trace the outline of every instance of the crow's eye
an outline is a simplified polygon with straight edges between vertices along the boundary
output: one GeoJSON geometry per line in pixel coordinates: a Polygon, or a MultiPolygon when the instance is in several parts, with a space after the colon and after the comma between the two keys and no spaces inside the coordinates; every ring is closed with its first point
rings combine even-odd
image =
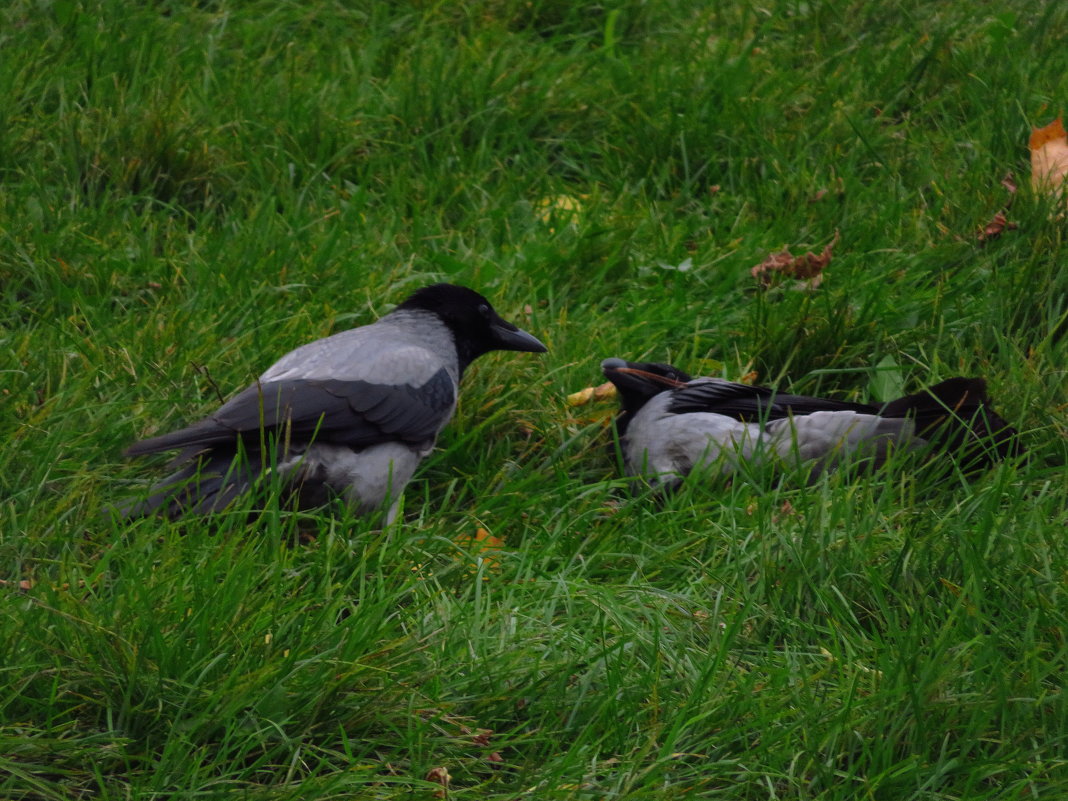
{"type": "Polygon", "coordinates": [[[483,316],[488,317],[490,314],[490,307],[486,304],[480,304],[478,308],[479,313],[483,316]]]}

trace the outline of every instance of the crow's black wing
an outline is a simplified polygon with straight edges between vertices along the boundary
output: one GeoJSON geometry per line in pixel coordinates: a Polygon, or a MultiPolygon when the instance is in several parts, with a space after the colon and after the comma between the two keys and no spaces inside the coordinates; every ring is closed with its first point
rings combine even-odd
{"type": "Polygon", "coordinates": [[[853,411],[869,414],[878,414],[878,408],[864,404],[853,403],[828,399],[777,393],[771,388],[718,381],[696,381],[685,386],[671,391],[670,411],[677,414],[704,412],[720,414],[742,421],[767,421],[784,418],[790,415],[801,416],[820,411],[853,411]]]}
{"type": "Polygon", "coordinates": [[[370,383],[362,380],[298,379],[262,382],[251,386],[227,402],[209,417],[184,429],[136,443],[126,451],[130,456],[167,450],[207,448],[241,439],[251,443],[263,432],[279,431],[290,440],[326,442],[361,447],[388,441],[400,441],[418,444],[432,441],[450,416],[456,400],[456,385],[443,367],[421,386],[370,383]]]}

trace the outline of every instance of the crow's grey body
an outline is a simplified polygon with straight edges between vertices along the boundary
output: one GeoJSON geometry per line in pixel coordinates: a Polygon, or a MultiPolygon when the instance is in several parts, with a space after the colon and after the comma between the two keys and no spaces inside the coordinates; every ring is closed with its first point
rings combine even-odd
{"type": "MultiPolygon", "coordinates": [[[[884,418],[851,410],[820,411],[798,416],[792,415],[764,422],[747,421],[712,412],[690,412],[681,414],[671,411],[672,393],[663,392],[649,400],[630,420],[624,443],[624,458],[629,475],[643,475],[656,484],[673,484],[695,469],[712,467],[726,476],[738,469],[740,462],[760,464],[771,460],[794,466],[813,461],[823,470],[859,454],[881,459],[889,446],[917,448],[926,443],[915,435],[913,421],[901,418],[884,418]]],[[[718,379],[697,379],[710,382],[718,379]]]]}
{"type": "Polygon", "coordinates": [[[460,369],[452,332],[434,313],[419,309],[399,309],[369,325],[344,331],[299,347],[285,355],[259,377],[261,383],[295,379],[312,380],[356,380],[387,385],[422,385],[444,367],[455,384],[459,382],[460,369]]]}
{"type": "Polygon", "coordinates": [[[205,419],[178,431],[140,442],[127,449],[129,456],[178,449],[182,468],[156,487],[149,498],[124,510],[129,516],[160,512],[172,517],[220,511],[266,476],[275,473],[305,507],[323,504],[332,495],[342,496],[360,513],[388,505],[387,524],[395,517],[403,489],[455,411],[460,378],[469,361],[492,349],[544,351],[538,340],[500,319],[480,295],[464,288],[438,285],[420,291],[377,322],[320,339],[291,351],[264,372],[257,381],[205,419]]]}
{"type": "Polygon", "coordinates": [[[743,462],[759,464],[771,461],[790,466],[813,465],[811,477],[849,461],[861,459],[874,467],[884,463],[890,450],[922,450],[935,441],[966,471],[1021,452],[1015,430],[989,408],[983,379],[955,378],[880,406],[780,393],[766,387],[742,385],[716,378],[693,378],[669,364],[635,363],[615,358],[602,361],[602,370],[620,392],[622,411],[616,422],[627,473],[660,485],[672,485],[696,468],[713,469],[727,476],[743,462]]]}

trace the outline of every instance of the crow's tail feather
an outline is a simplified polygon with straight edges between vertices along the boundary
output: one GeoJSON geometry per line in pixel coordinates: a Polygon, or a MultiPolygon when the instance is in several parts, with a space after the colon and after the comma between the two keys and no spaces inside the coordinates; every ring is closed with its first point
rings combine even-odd
{"type": "Polygon", "coordinates": [[[125,505],[118,510],[120,516],[127,519],[157,515],[173,520],[186,516],[198,516],[222,511],[253,486],[263,471],[262,460],[258,454],[225,452],[216,449],[175,460],[184,462],[182,467],[152,488],[148,496],[125,505]]]}
{"type": "Polygon", "coordinates": [[[916,434],[952,455],[963,470],[972,471],[986,468],[1001,460],[1020,455],[1023,451],[1017,431],[993,410],[986,393],[985,379],[956,377],[936,384],[923,391],[888,402],[880,411],[880,415],[886,417],[911,417],[915,422],[916,434]]]}

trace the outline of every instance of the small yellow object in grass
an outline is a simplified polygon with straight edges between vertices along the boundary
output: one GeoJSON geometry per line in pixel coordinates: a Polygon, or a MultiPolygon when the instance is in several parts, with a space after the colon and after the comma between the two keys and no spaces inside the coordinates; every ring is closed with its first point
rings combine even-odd
{"type": "Polygon", "coordinates": [[[566,195],[556,195],[543,198],[535,203],[538,216],[542,222],[548,225],[551,232],[556,232],[554,225],[569,225],[575,223],[583,209],[583,201],[588,197],[584,195],[574,196],[566,195]]]}
{"type": "Polygon", "coordinates": [[[567,396],[566,401],[568,406],[574,407],[584,405],[593,401],[612,399],[616,398],[617,392],[616,387],[610,382],[606,382],[596,387],[588,387],[567,396]]]}

